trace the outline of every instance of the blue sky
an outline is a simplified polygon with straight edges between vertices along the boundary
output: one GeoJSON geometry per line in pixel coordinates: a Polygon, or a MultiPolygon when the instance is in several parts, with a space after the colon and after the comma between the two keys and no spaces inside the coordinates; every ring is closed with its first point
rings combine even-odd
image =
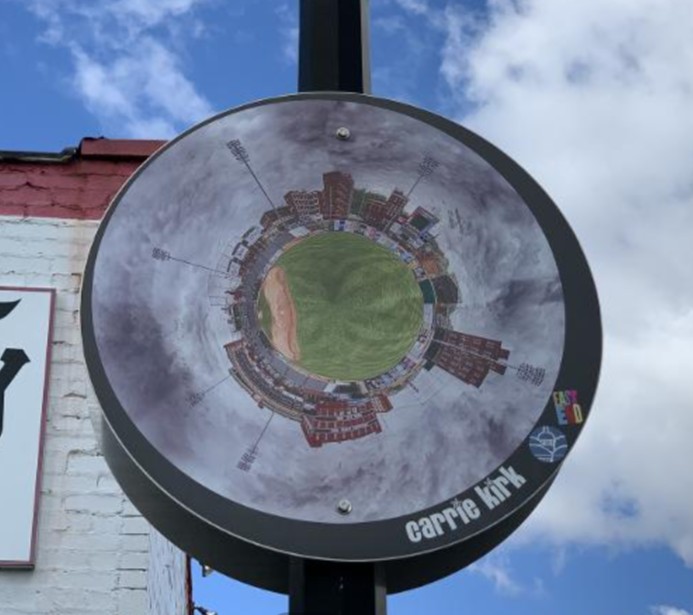
{"type": "MultiPolygon", "coordinates": [[[[693,7],[689,0],[372,0],[373,93],[407,101],[460,121],[501,147],[532,173],[560,206],[583,243],[600,291],[605,329],[605,354],[600,388],[590,421],[548,497],[511,541],[468,569],[432,585],[390,598],[390,613],[581,615],[691,615],[693,611],[693,479],[690,437],[693,432],[693,387],[690,370],[693,335],[693,181],[693,42],[693,7]]],[[[296,91],[296,2],[267,0],[0,0],[0,149],[56,151],[77,144],[82,137],[166,138],[217,111],[259,98],[296,91]]],[[[286,610],[285,598],[242,586],[217,574],[202,580],[196,572],[195,600],[222,615],[237,613],[276,615],[286,610]]]]}

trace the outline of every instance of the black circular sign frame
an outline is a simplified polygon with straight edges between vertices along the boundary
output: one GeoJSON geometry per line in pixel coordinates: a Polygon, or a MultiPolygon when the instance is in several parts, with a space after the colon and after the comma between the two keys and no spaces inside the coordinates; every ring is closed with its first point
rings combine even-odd
{"type": "Polygon", "coordinates": [[[275,591],[288,591],[288,560],[293,557],[351,562],[377,562],[386,568],[388,592],[401,591],[427,583],[469,564],[505,539],[537,505],[552,482],[567,451],[572,447],[589,413],[597,385],[601,356],[601,325],[595,285],[575,235],[553,202],[531,177],[510,158],[476,134],[442,117],[401,103],[355,94],[322,93],[296,95],[256,102],[215,116],[173,140],[139,169],[116,196],[97,233],[87,262],[81,300],[82,335],[89,373],[103,411],[103,447],[108,463],[129,497],[151,523],[177,545],[200,560],[243,581],[275,591]],[[352,102],[383,108],[413,118],[446,133],[482,157],[513,187],[539,223],[553,254],[563,289],[565,312],[565,336],[563,357],[554,390],[530,436],[485,480],[453,498],[399,518],[351,524],[316,523],[290,519],[255,510],[226,499],[190,478],[157,450],[128,416],[107,378],[96,343],[92,309],[95,263],[104,233],[121,199],[160,154],[179,140],[216,119],[256,107],[310,99],[352,102]],[[579,393],[579,420],[561,420],[562,404],[576,403],[579,393]],[[537,452],[546,437],[562,451],[550,459],[537,452]]]}

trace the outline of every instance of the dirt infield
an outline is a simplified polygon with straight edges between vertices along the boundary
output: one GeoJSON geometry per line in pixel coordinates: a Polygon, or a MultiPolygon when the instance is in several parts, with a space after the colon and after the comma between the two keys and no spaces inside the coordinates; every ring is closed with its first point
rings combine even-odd
{"type": "Polygon", "coordinates": [[[291,360],[296,361],[300,360],[300,350],[297,337],[297,318],[294,304],[284,270],[280,267],[275,266],[268,272],[262,287],[262,291],[269,307],[272,316],[271,335],[274,347],[291,360]]]}

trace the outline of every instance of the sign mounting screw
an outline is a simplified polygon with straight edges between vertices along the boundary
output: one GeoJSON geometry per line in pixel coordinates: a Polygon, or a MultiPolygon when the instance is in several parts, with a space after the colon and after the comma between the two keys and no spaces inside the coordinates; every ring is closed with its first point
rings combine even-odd
{"type": "Polygon", "coordinates": [[[345,141],[349,139],[351,135],[350,131],[348,128],[344,127],[339,127],[336,132],[336,136],[339,140],[343,140],[345,141]]]}
{"type": "Polygon", "coordinates": [[[351,502],[347,499],[343,499],[338,502],[337,510],[340,514],[345,515],[350,514],[353,509],[351,502]]]}

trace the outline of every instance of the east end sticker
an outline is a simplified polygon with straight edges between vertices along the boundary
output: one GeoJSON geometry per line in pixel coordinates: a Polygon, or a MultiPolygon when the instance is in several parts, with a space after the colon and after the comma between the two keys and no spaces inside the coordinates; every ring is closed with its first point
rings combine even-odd
{"type": "Polygon", "coordinates": [[[583,423],[584,417],[581,407],[578,402],[578,394],[577,390],[566,390],[562,391],[556,391],[552,394],[558,425],[577,425],[583,423]]]}

